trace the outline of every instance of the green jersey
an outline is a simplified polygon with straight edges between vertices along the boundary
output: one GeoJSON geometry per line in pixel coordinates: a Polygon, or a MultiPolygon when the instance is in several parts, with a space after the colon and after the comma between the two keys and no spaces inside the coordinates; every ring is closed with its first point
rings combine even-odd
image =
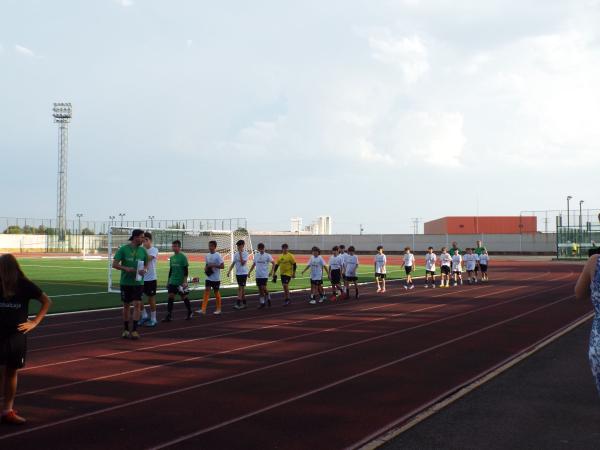
{"type": "Polygon", "coordinates": [[[182,284],[186,281],[186,269],[189,265],[187,257],[184,253],[180,252],[172,255],[169,259],[170,268],[168,284],[178,286],[182,284]]]}
{"type": "Polygon", "coordinates": [[[461,249],[459,248],[455,248],[451,247],[448,249],[448,253],[452,256],[454,256],[455,252],[455,250],[458,250],[459,254],[459,255],[463,255],[464,253],[465,252],[461,249]]]}
{"type": "Polygon", "coordinates": [[[484,247],[478,247],[474,249],[474,253],[480,256],[486,251],[486,248],[484,247]]]}
{"type": "MultiPolygon", "coordinates": [[[[145,248],[141,246],[137,247],[134,247],[128,244],[125,244],[118,249],[114,256],[114,260],[119,262],[123,266],[138,269],[138,262],[143,261],[145,265],[149,259],[145,248]]],[[[121,271],[120,280],[120,284],[132,286],[139,285],[143,285],[144,283],[143,277],[138,281],[136,277],[137,272],[129,272],[121,271]]]]}

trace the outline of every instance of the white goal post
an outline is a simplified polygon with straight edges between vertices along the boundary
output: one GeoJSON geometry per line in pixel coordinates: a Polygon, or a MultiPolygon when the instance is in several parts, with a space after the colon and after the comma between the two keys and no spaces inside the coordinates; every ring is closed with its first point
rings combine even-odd
{"type": "MultiPolygon", "coordinates": [[[[148,228],[143,230],[150,232],[153,237],[153,245],[159,249],[159,257],[157,263],[157,269],[159,292],[166,292],[166,287],[169,267],[168,258],[172,253],[171,247],[173,240],[180,240],[182,244],[182,250],[187,256],[190,263],[189,275],[190,279],[196,277],[200,279],[200,283],[190,284],[190,290],[203,290],[205,277],[204,273],[205,255],[208,251],[208,242],[212,240],[217,241],[217,251],[223,257],[225,264],[225,269],[221,270],[221,279],[222,287],[236,287],[235,268],[227,278],[227,271],[232,263],[233,255],[237,251],[236,244],[238,240],[245,240],[245,249],[252,260],[254,252],[250,236],[245,229],[233,230],[196,230],[180,229],[148,228]]],[[[134,227],[126,227],[110,226],[107,233],[108,273],[107,279],[109,292],[115,293],[120,292],[120,272],[112,268],[114,256],[119,247],[129,243],[129,238],[134,227]]],[[[248,285],[255,285],[254,272],[248,279],[248,285]]]]}

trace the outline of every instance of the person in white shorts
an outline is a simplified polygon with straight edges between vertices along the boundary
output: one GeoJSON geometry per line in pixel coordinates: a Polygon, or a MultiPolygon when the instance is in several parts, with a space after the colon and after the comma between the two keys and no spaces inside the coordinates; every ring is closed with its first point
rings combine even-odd
{"type": "Polygon", "coordinates": [[[339,289],[341,297],[343,297],[342,283],[341,279],[344,262],[344,256],[339,253],[339,247],[335,245],[332,249],[332,255],[329,259],[328,266],[329,264],[329,277],[332,287],[332,295],[330,299],[332,301],[337,300],[337,292],[339,289]]]}
{"type": "Polygon", "coordinates": [[[410,247],[405,247],[405,253],[403,257],[402,265],[404,266],[406,275],[406,281],[404,287],[406,289],[414,289],[414,284],[412,279],[412,275],[415,265],[415,259],[410,247]]]}
{"type": "Polygon", "coordinates": [[[488,282],[489,280],[488,276],[489,256],[487,250],[484,250],[482,254],[479,257],[479,264],[481,276],[481,281],[484,282],[488,282]]]}
{"type": "Polygon", "coordinates": [[[275,262],[271,255],[265,251],[265,246],[263,243],[259,243],[257,247],[258,251],[254,256],[254,260],[249,272],[250,275],[254,269],[256,272],[256,283],[259,289],[259,309],[263,309],[267,305],[271,308],[271,299],[270,294],[268,291],[268,280],[273,274],[275,262]]]}
{"type": "Polygon", "coordinates": [[[325,299],[323,288],[323,271],[325,271],[329,277],[329,270],[324,260],[320,254],[320,249],[315,246],[312,249],[312,255],[302,273],[303,274],[308,270],[310,270],[311,288],[310,304],[322,303],[325,299]]]}
{"type": "Polygon", "coordinates": [[[454,282],[454,286],[459,284],[463,285],[462,274],[462,257],[459,252],[459,249],[455,249],[452,258],[452,270],[454,282]]]}
{"type": "Polygon", "coordinates": [[[248,258],[249,259],[248,253],[245,249],[245,240],[239,240],[236,244],[237,250],[234,254],[232,263],[227,272],[227,276],[228,278],[235,267],[237,286],[238,284],[238,295],[234,309],[238,310],[247,308],[247,304],[245,294],[245,289],[249,272],[248,258]]]}
{"type": "Polygon", "coordinates": [[[357,270],[359,266],[359,261],[358,256],[354,254],[355,250],[354,246],[348,246],[348,252],[345,257],[345,260],[343,270],[343,275],[345,287],[345,298],[349,298],[349,293],[350,283],[354,283],[355,294],[355,298],[358,300],[359,296],[357,280],[358,280],[357,274],[357,270]]]}
{"type": "Polygon", "coordinates": [[[425,268],[426,270],[425,283],[424,287],[427,288],[430,286],[435,289],[435,276],[437,255],[434,252],[434,250],[432,246],[428,247],[428,251],[425,256],[425,268]]]}
{"type": "Polygon", "coordinates": [[[439,256],[441,267],[441,280],[440,287],[445,288],[449,288],[450,284],[451,273],[452,263],[452,256],[448,252],[446,247],[443,247],[441,250],[440,258],[439,256]]]}
{"type": "Polygon", "coordinates": [[[144,232],[144,238],[143,245],[147,252],[148,256],[148,268],[146,273],[144,276],[144,294],[147,298],[148,303],[150,307],[150,316],[147,312],[143,301],[142,299],[141,306],[142,310],[139,325],[144,325],[148,327],[153,327],[157,326],[156,305],[157,279],[156,266],[158,260],[159,250],[153,246],[153,240],[151,232],[144,232]]]}
{"type": "Polygon", "coordinates": [[[465,265],[466,270],[468,279],[468,283],[471,284],[477,283],[476,270],[478,266],[478,262],[479,258],[477,254],[473,253],[473,248],[467,248],[466,253],[463,258],[465,265]]]}
{"type": "Polygon", "coordinates": [[[377,293],[384,293],[386,289],[386,261],[387,261],[383,246],[379,245],[377,248],[377,253],[374,258],[374,263],[375,277],[377,285],[377,293]]]}

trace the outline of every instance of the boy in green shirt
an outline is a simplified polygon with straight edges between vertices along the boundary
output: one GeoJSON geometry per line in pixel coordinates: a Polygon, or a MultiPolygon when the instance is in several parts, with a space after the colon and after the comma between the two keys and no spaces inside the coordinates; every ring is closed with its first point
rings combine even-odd
{"type": "Polygon", "coordinates": [[[117,270],[121,271],[120,281],[121,299],[123,303],[123,312],[124,330],[122,334],[123,338],[139,339],[140,336],[137,330],[141,312],[141,304],[143,292],[144,282],[143,278],[147,271],[148,261],[147,253],[142,245],[144,237],[144,231],[139,229],[134,229],[129,240],[131,242],[120,247],[115,254],[113,261],[112,267],[117,270]],[[130,307],[133,302],[133,315],[132,332],[129,331],[130,311],[130,307]]]}
{"type": "Polygon", "coordinates": [[[188,297],[189,292],[188,285],[189,263],[187,257],[181,250],[181,240],[174,240],[172,244],[173,255],[169,259],[169,265],[170,267],[167,287],[168,293],[168,304],[167,306],[168,314],[161,322],[169,322],[173,320],[173,309],[175,297],[178,293],[187,308],[187,314],[186,321],[192,318],[192,311],[190,301],[188,297]]]}

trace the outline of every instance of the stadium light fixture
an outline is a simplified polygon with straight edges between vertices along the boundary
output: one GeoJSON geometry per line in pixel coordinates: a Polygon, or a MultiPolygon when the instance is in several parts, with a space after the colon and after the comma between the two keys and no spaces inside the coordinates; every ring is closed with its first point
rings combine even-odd
{"type": "Polygon", "coordinates": [[[568,197],[567,195],[567,228],[569,228],[570,224],[570,201],[573,197],[569,195],[568,197]]]}

